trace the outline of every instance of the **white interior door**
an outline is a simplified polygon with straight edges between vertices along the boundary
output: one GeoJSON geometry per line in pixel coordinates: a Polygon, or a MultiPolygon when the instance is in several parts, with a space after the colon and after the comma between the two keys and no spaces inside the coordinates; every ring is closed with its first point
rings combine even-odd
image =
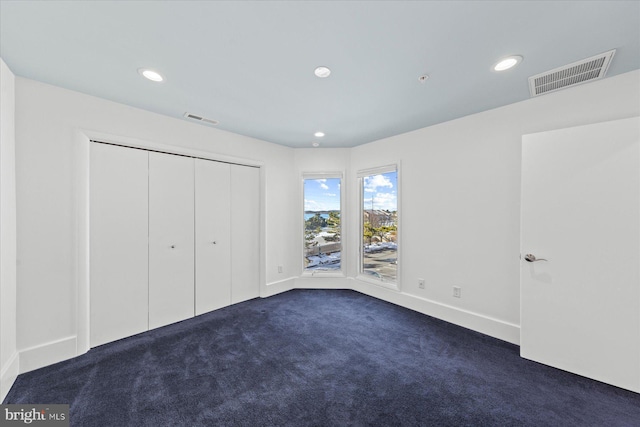
{"type": "Polygon", "coordinates": [[[148,330],[148,257],[147,244],[148,222],[148,155],[147,151],[96,143],[92,143],[90,149],[90,284],[90,343],[92,347],[148,330]]]}
{"type": "Polygon", "coordinates": [[[522,152],[521,259],[521,356],[526,358],[631,390],[640,391],[640,151],[640,118],[634,118],[523,136],[522,152]],[[527,253],[537,257],[536,261],[524,259],[527,253]]]}
{"type": "Polygon", "coordinates": [[[260,257],[260,228],[259,223],[260,213],[260,172],[259,168],[231,165],[231,235],[233,239],[231,246],[231,266],[232,288],[231,292],[232,304],[258,297],[260,292],[259,285],[260,257]]]}
{"type": "Polygon", "coordinates": [[[149,157],[149,328],[155,328],[194,316],[194,158],[150,152],[149,157]]]}
{"type": "Polygon", "coordinates": [[[230,165],[225,163],[195,159],[195,230],[196,248],[195,311],[197,315],[230,305],[231,301],[231,264],[230,214],[230,165]]]}

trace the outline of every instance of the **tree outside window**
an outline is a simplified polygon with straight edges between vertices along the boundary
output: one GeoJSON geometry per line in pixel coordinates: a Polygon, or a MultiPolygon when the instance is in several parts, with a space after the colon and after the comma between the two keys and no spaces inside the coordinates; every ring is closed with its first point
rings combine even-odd
{"type": "Polygon", "coordinates": [[[322,177],[318,178],[304,178],[304,192],[304,272],[340,272],[342,263],[341,256],[342,252],[341,237],[341,178],[333,177],[322,177]]]}
{"type": "Polygon", "coordinates": [[[398,224],[397,169],[371,174],[364,174],[360,176],[361,187],[362,229],[361,273],[367,277],[393,283],[397,282],[397,252],[398,248],[397,241],[398,224]]]}

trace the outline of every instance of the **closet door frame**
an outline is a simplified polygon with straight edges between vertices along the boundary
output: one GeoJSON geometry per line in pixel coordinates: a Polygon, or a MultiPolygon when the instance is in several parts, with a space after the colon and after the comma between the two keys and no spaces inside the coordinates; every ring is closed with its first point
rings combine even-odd
{"type": "Polygon", "coordinates": [[[71,357],[86,353],[90,348],[90,230],[90,145],[92,141],[132,148],[178,155],[259,168],[260,172],[260,263],[259,267],[260,285],[260,296],[265,297],[267,293],[265,281],[266,276],[265,243],[265,170],[263,162],[219,154],[124,136],[116,135],[84,129],[76,128],[73,132],[73,144],[74,148],[73,169],[75,196],[75,214],[77,227],[76,240],[76,260],[77,268],[75,278],[77,286],[76,303],[76,329],[77,333],[73,340],[75,345],[75,353],[67,356],[71,357]]]}

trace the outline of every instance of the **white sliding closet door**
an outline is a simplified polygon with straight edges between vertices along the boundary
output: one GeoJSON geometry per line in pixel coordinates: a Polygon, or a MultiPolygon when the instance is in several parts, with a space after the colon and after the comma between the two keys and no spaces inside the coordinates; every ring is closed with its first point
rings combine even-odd
{"type": "Polygon", "coordinates": [[[92,143],[90,147],[90,277],[90,344],[93,347],[148,330],[148,255],[147,244],[148,222],[148,152],[105,144],[92,143]]]}
{"type": "Polygon", "coordinates": [[[232,304],[254,298],[259,296],[259,284],[260,258],[259,254],[260,240],[259,211],[260,213],[260,169],[251,167],[232,165],[231,170],[231,269],[232,283],[231,298],[232,304]]]}
{"type": "Polygon", "coordinates": [[[194,158],[151,152],[149,156],[149,328],[156,328],[194,316],[194,158]]]}
{"type": "Polygon", "coordinates": [[[231,304],[231,258],[230,249],[231,245],[230,234],[230,165],[225,163],[195,159],[195,209],[196,245],[195,314],[199,315],[231,304]]]}

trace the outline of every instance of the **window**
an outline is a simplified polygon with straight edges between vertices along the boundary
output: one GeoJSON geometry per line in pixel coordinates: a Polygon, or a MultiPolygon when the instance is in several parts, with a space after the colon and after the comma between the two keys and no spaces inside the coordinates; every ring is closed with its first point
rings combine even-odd
{"type": "Polygon", "coordinates": [[[303,180],[304,204],[304,265],[303,272],[312,274],[321,273],[342,273],[342,263],[341,257],[342,251],[341,236],[342,232],[341,221],[341,176],[331,175],[306,175],[303,180]]]}
{"type": "Polygon", "coordinates": [[[360,274],[366,278],[394,285],[398,282],[398,181],[397,166],[393,166],[359,172],[361,199],[361,245],[360,274]]]}

